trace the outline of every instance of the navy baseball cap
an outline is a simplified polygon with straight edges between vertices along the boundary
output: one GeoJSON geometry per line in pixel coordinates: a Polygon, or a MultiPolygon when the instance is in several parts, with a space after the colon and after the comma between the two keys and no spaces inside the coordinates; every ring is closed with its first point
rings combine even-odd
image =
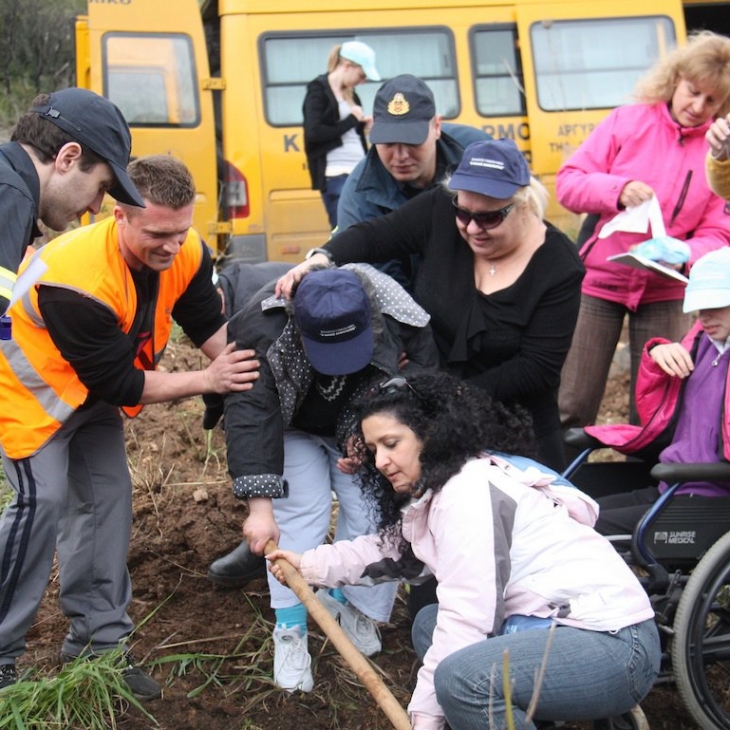
{"type": "Polygon", "coordinates": [[[512,139],[499,139],[471,143],[464,151],[461,162],[448,183],[449,188],[456,191],[463,190],[498,199],[508,199],[520,188],[530,184],[530,170],[525,158],[512,139]]]}
{"type": "Polygon", "coordinates": [[[49,103],[32,107],[30,111],[41,115],[45,119],[65,131],[82,145],[90,149],[109,164],[116,179],[116,184],[109,193],[120,202],[140,207],[145,207],[144,201],[136,189],[128,175],[126,169],[131,153],[131,136],[128,125],[121,112],[111,101],[89,90],[75,87],[71,87],[50,93],[49,103]]]}
{"type": "Polygon", "coordinates": [[[429,133],[430,121],[437,115],[433,93],[424,81],[410,74],[403,74],[392,78],[380,87],[374,99],[373,114],[373,124],[369,137],[371,143],[420,145],[424,143],[429,133]]]}
{"type": "Polygon", "coordinates": [[[341,269],[325,269],[308,273],[301,279],[294,296],[294,318],[299,330],[307,357],[315,370],[326,375],[343,375],[359,371],[370,365],[374,347],[370,301],[361,281],[354,272],[341,269]]]}

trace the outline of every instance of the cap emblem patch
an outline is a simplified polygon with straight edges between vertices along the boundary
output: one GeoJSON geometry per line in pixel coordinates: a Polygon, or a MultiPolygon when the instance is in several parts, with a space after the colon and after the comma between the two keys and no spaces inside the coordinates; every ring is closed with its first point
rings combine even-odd
{"type": "Polygon", "coordinates": [[[388,103],[387,110],[390,115],[397,116],[401,116],[409,113],[410,109],[409,103],[401,92],[397,92],[394,96],[392,100],[388,103]]]}

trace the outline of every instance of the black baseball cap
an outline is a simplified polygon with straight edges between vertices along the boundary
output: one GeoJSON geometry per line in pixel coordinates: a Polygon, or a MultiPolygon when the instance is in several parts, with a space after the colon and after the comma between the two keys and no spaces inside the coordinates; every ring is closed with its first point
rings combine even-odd
{"type": "Polygon", "coordinates": [[[371,143],[396,144],[400,143],[418,145],[422,144],[428,136],[430,123],[436,114],[436,109],[433,93],[424,81],[410,74],[404,74],[392,78],[381,86],[374,99],[373,116],[373,124],[369,137],[371,143]]]}
{"type": "Polygon", "coordinates": [[[118,107],[106,98],[86,89],[70,87],[50,93],[48,103],[32,107],[30,111],[41,115],[48,121],[65,131],[82,145],[90,149],[109,164],[116,179],[116,184],[109,193],[120,202],[140,207],[145,207],[144,201],[136,189],[128,175],[126,169],[131,153],[131,135],[127,123],[118,107]]]}

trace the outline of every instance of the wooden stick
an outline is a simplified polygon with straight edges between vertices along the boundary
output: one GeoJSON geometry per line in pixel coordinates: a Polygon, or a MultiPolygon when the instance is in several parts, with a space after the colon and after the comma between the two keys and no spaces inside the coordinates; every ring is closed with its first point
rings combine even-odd
{"type": "MultiPolygon", "coordinates": [[[[282,557],[275,561],[282,571],[287,584],[305,606],[308,612],[332,643],[340,654],[386,715],[396,730],[412,730],[409,717],[368,661],[354,645],[338,623],[320,602],[310,587],[292,565],[282,557]]],[[[278,549],[273,540],[269,540],[265,548],[265,553],[268,554],[278,549]]]]}

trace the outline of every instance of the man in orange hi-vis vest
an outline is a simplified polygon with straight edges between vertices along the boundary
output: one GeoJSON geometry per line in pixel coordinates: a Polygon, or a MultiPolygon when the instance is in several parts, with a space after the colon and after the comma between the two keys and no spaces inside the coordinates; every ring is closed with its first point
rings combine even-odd
{"type": "MultiPolygon", "coordinates": [[[[127,170],[146,207],[118,204],[110,218],[63,235],[39,250],[27,265],[40,258],[47,268],[26,295],[11,307],[12,339],[0,342],[0,441],[5,477],[15,494],[0,523],[0,688],[16,682],[15,659],[25,651],[25,636],[34,620],[51,571],[55,549],[59,556],[61,608],[71,621],[62,649],[63,659],[97,655],[117,647],[127,650],[126,640],[134,626],[126,610],[132,596],[126,563],[132,519],[132,486],[126,460],[120,408],[133,417],[144,405],[194,395],[247,390],[258,376],[258,364],[251,350],[236,351],[227,341],[227,326],[213,282],[213,264],[206,246],[191,228],[196,188],[187,167],[173,157],[162,155],[136,159],[127,170]],[[212,362],[199,371],[167,373],[155,370],[170,336],[173,318],[212,362]]],[[[139,700],[158,698],[161,687],[125,653],[124,678],[139,700]]]]}

